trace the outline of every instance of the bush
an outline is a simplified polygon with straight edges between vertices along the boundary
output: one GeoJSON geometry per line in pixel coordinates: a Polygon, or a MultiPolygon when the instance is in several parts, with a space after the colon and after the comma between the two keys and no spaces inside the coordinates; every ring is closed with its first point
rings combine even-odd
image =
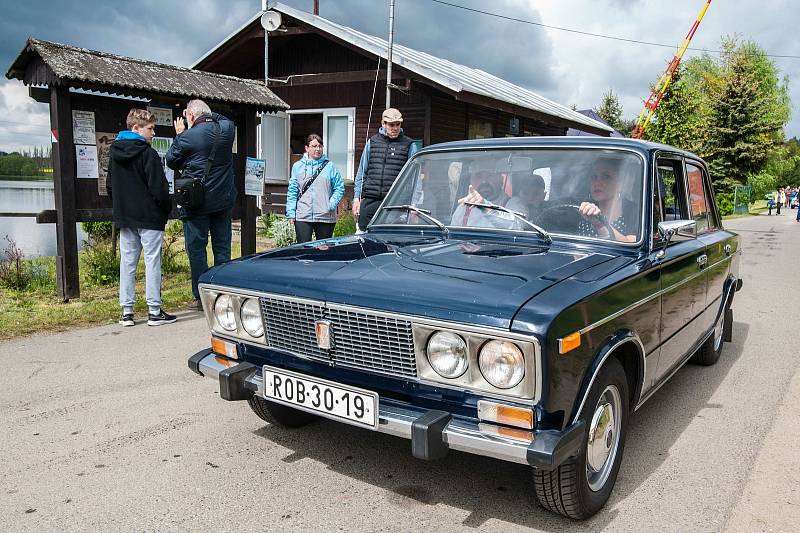
{"type": "Polygon", "coordinates": [[[13,239],[6,235],[5,238],[8,244],[0,258],[0,284],[8,288],[18,290],[24,290],[30,285],[31,279],[31,275],[29,267],[24,258],[24,254],[13,239]]]}
{"type": "Polygon", "coordinates": [[[716,199],[720,214],[720,215],[725,216],[733,214],[734,210],[734,206],[733,204],[734,194],[732,193],[716,193],[716,199]]]}
{"type": "Polygon", "coordinates": [[[258,233],[269,238],[274,238],[274,235],[272,233],[272,229],[276,221],[280,220],[284,217],[275,213],[270,213],[261,217],[261,223],[258,229],[258,233]]]}
{"type": "Polygon", "coordinates": [[[350,235],[354,234],[356,230],[356,220],[351,212],[344,212],[339,218],[336,224],[333,235],[335,237],[350,235]]]}
{"type": "Polygon", "coordinates": [[[179,244],[180,240],[183,235],[183,228],[181,220],[175,220],[168,223],[165,229],[163,246],[162,251],[162,273],[169,274],[187,271],[187,263],[180,259],[185,255],[181,253],[185,250],[179,244]]]}
{"type": "Polygon", "coordinates": [[[84,260],[86,268],[86,275],[89,282],[96,285],[108,285],[116,283],[119,278],[119,259],[116,254],[111,239],[91,239],[84,242],[84,260]]]}
{"type": "Polygon", "coordinates": [[[98,221],[96,222],[82,222],[81,226],[84,232],[86,232],[90,239],[107,239],[111,238],[113,230],[113,223],[110,221],[98,221]]]}
{"type": "Polygon", "coordinates": [[[284,247],[296,243],[296,236],[293,224],[289,222],[290,221],[282,216],[271,224],[270,231],[270,237],[274,240],[276,247],[284,247]]]}

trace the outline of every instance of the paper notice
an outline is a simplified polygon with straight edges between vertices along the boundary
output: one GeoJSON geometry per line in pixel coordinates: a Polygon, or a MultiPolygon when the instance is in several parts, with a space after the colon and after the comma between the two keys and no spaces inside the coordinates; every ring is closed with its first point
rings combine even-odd
{"type": "Polygon", "coordinates": [[[98,164],[97,147],[94,145],[90,146],[78,145],[75,146],[76,152],[77,174],[76,173],[77,178],[90,179],[98,179],[99,175],[98,168],[98,164]]]}
{"type": "Polygon", "coordinates": [[[72,110],[73,126],[73,142],[77,145],[81,144],[86,145],[94,145],[96,141],[95,134],[95,112],[87,111],[72,110]]]}
{"type": "Polygon", "coordinates": [[[169,193],[174,195],[174,171],[167,166],[165,156],[173,142],[173,138],[169,137],[154,137],[151,142],[151,146],[160,156],[166,177],[169,184],[169,193]]]}
{"type": "Polygon", "coordinates": [[[110,150],[112,142],[115,140],[117,134],[111,133],[96,132],[96,137],[98,172],[98,194],[102,196],[107,196],[106,184],[108,173],[108,168],[110,157],[110,150]]]}
{"type": "Polygon", "coordinates": [[[262,159],[258,159],[247,157],[246,163],[245,180],[245,195],[261,196],[263,193],[265,169],[266,161],[262,159]]]}
{"type": "Polygon", "coordinates": [[[173,122],[172,107],[147,106],[147,110],[155,116],[157,126],[173,126],[173,122]]]}

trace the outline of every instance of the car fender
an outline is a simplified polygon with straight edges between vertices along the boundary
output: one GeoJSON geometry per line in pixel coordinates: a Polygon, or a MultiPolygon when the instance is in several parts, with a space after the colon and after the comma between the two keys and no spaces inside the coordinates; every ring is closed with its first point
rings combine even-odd
{"type": "Polygon", "coordinates": [[[574,405],[573,412],[569,420],[573,423],[577,421],[583,408],[589,392],[604,363],[618,349],[628,343],[633,343],[639,356],[638,373],[635,380],[636,386],[631,405],[636,405],[642,390],[646,366],[645,352],[643,344],[635,332],[628,330],[619,330],[602,344],[597,351],[586,371],[574,405]]]}

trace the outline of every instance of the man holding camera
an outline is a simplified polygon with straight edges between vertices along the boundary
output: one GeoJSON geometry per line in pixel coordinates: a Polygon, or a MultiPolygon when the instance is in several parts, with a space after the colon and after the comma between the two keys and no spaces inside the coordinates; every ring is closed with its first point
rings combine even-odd
{"type": "Polygon", "coordinates": [[[181,179],[176,181],[175,189],[180,218],[183,222],[186,249],[191,269],[193,300],[187,307],[191,310],[203,310],[199,299],[198,278],[209,269],[206,248],[210,232],[215,265],[229,261],[231,254],[231,213],[236,197],[232,159],[232,150],[235,134],[235,126],[231,120],[217,113],[213,113],[205,102],[196,99],[189,101],[183,113],[186,123],[180,117],[174,121],[176,136],[166,156],[167,165],[172,169],[181,171],[181,179]]]}

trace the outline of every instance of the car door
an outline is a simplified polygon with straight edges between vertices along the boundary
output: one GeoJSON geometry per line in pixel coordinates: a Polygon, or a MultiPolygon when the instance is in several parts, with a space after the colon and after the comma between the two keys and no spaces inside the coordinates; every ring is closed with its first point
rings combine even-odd
{"type": "MultiPolygon", "coordinates": [[[[661,276],[661,348],[654,378],[656,382],[668,377],[694,347],[702,328],[699,318],[705,309],[707,286],[705,267],[707,261],[706,244],[693,233],[682,233],[674,235],[666,247],[659,236],[654,236],[654,247],[663,247],[660,262],[661,276]]],[[[690,206],[685,169],[682,158],[663,156],[657,160],[659,187],[661,194],[661,214],[665,220],[691,220],[690,206]]]]}
{"type": "Polygon", "coordinates": [[[706,267],[707,285],[706,308],[700,319],[702,336],[714,325],[720,308],[724,285],[730,271],[731,257],[735,243],[732,234],[724,231],[721,225],[714,201],[708,173],[700,162],[686,160],[686,168],[687,180],[691,202],[690,206],[693,218],[697,221],[697,236],[706,246],[707,263],[706,267]]]}

